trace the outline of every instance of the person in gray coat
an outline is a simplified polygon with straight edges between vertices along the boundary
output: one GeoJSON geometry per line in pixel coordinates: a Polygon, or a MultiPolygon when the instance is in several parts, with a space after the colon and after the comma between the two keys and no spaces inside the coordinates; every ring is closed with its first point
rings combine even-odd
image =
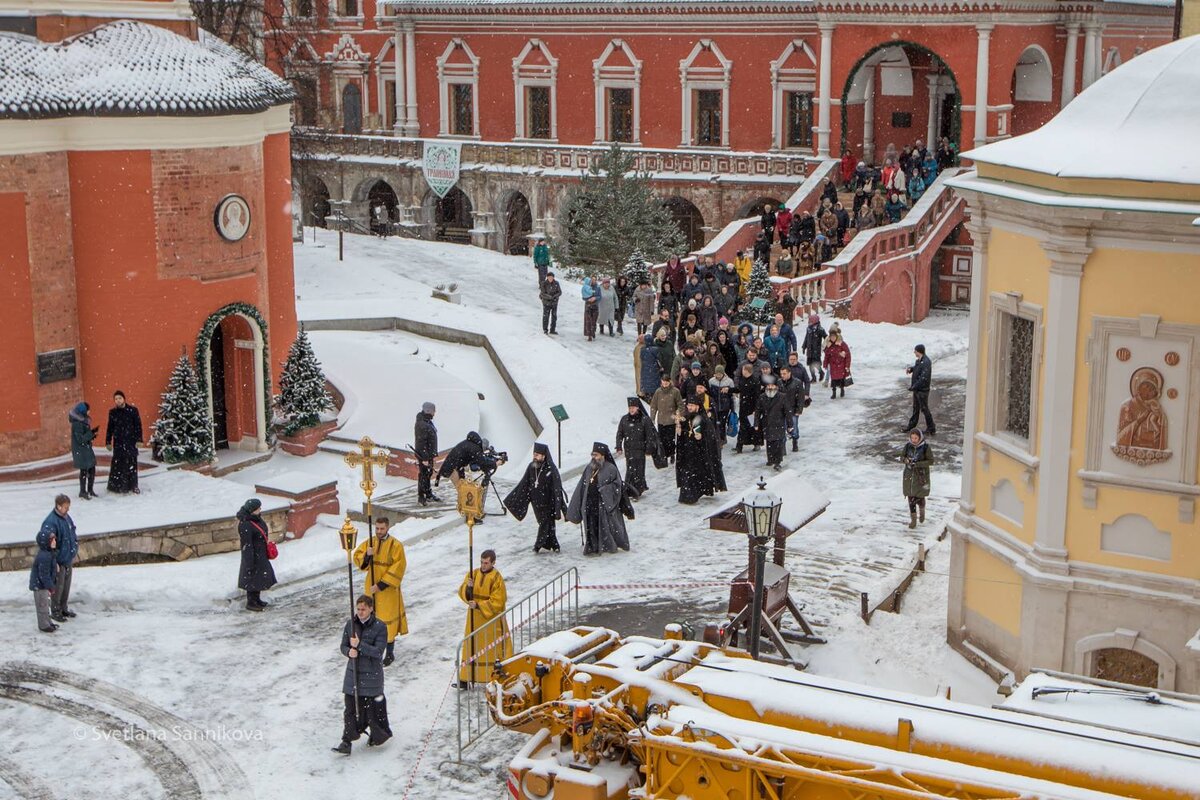
{"type": "Polygon", "coordinates": [[[615,336],[614,331],[616,307],[616,290],[610,278],[606,277],[601,279],[600,286],[597,290],[598,296],[598,316],[597,323],[601,333],[606,329],[609,336],[615,336]]]}
{"type": "Polygon", "coordinates": [[[36,540],[39,549],[32,564],[29,585],[30,589],[34,594],[35,607],[39,630],[46,633],[54,632],[59,628],[51,619],[50,598],[56,587],[56,560],[58,543],[55,534],[52,530],[43,527],[38,534],[36,540]]]}
{"type": "Polygon", "coordinates": [[[387,626],[374,615],[374,599],[367,594],[357,598],[355,612],[344,628],[341,643],[341,653],[348,658],[343,681],[344,709],[344,727],[342,740],[332,751],[350,756],[353,742],[369,729],[368,747],[380,746],[392,737],[387,715],[382,659],[387,645],[387,626]]]}
{"type": "Polygon", "coordinates": [[[68,414],[71,431],[71,448],[73,465],[79,470],[80,498],[89,500],[97,496],[94,490],[96,467],[96,459],[92,444],[99,430],[98,426],[93,426],[89,415],[90,405],[85,402],[79,402],[68,414]]]}
{"type": "Polygon", "coordinates": [[[567,512],[567,521],[583,525],[585,536],[584,555],[615,552],[619,548],[628,551],[630,546],[622,514],[627,510],[631,511],[619,470],[607,445],[596,441],[593,447],[592,458],[586,467],[573,493],[567,512]]]}

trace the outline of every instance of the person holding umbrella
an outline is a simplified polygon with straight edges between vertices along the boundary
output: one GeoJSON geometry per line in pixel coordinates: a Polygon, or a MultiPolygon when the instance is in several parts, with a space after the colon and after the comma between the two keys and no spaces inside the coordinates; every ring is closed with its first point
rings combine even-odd
{"type": "Polygon", "coordinates": [[[382,659],[387,642],[388,628],[374,615],[374,599],[368,595],[362,595],[357,600],[354,614],[344,627],[340,650],[347,660],[343,682],[344,708],[344,726],[342,741],[331,750],[337,753],[349,756],[352,750],[352,743],[369,730],[368,747],[381,746],[392,736],[387,714],[382,659]]]}

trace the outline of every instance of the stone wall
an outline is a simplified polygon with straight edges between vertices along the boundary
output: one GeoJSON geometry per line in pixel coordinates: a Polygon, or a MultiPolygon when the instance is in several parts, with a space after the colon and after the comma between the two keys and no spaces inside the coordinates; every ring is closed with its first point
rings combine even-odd
{"type": "MultiPolygon", "coordinates": [[[[78,566],[128,563],[133,561],[164,560],[183,561],[194,557],[239,550],[238,524],[236,518],[228,517],[171,526],[80,536],[78,566]]],[[[29,569],[37,550],[36,543],[0,545],[0,571],[29,569]]],[[[287,525],[288,509],[284,508],[262,513],[262,517],[268,526],[270,538],[274,541],[283,540],[287,525]]]]}

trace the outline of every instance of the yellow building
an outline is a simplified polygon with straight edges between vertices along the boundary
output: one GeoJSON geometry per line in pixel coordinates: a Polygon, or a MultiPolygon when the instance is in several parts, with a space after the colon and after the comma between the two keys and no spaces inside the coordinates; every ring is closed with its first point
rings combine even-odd
{"type": "Polygon", "coordinates": [[[1148,51],[1103,77],[1037,132],[994,143],[968,153],[977,169],[949,181],[970,203],[974,261],[962,498],[952,522],[952,576],[948,614],[948,641],[978,663],[1011,670],[1019,679],[1036,667],[1200,693],[1200,654],[1186,646],[1200,626],[1200,529],[1196,517],[1200,452],[1200,226],[1200,35],[1148,51]]]}

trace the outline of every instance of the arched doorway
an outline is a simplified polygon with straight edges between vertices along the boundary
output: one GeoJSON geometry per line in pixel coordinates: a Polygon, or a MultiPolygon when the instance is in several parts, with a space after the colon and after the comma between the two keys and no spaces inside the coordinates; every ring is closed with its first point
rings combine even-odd
{"type": "Polygon", "coordinates": [[[360,134],[362,130],[362,100],[361,91],[356,83],[348,83],[343,87],[341,96],[342,102],[342,126],[344,134],[360,134]]]}
{"type": "Polygon", "coordinates": [[[532,231],[533,220],[529,203],[526,197],[520,192],[513,192],[508,198],[504,211],[506,223],[505,234],[505,252],[511,255],[529,255],[529,241],[528,237],[532,231]]]}
{"type": "Polygon", "coordinates": [[[1159,684],[1159,664],[1150,657],[1131,649],[1114,647],[1095,650],[1091,655],[1091,677],[1121,683],[1157,688],[1159,684]]]}
{"type": "Polygon", "coordinates": [[[761,197],[750,201],[742,205],[735,216],[735,219],[742,219],[750,217],[760,217],[765,209],[766,205],[770,205],[773,209],[777,210],[784,204],[775,198],[765,197],[761,197]]]}
{"type": "Polygon", "coordinates": [[[1053,78],[1050,60],[1044,49],[1036,45],[1030,45],[1021,54],[1014,69],[1011,85],[1013,107],[1011,112],[1010,133],[1015,136],[1033,131],[1050,120],[1059,110],[1053,100],[1053,78]]]}
{"type": "Polygon", "coordinates": [[[850,73],[842,94],[842,130],[841,149],[870,164],[881,164],[888,145],[894,145],[897,149],[920,140],[927,146],[935,147],[939,138],[945,137],[958,149],[961,127],[961,95],[954,73],[940,56],[923,45],[904,41],[897,41],[875,47],[862,56],[850,73]]]}
{"type": "Polygon", "coordinates": [[[382,235],[390,232],[392,224],[399,222],[399,214],[398,199],[392,187],[386,182],[378,179],[372,186],[367,196],[370,222],[372,231],[382,235]]]}
{"type": "Polygon", "coordinates": [[[205,329],[208,335],[201,340],[206,347],[198,354],[206,385],[215,449],[235,449],[262,452],[267,451],[266,376],[264,365],[265,339],[257,312],[249,307],[225,308],[213,315],[205,329]]]}
{"type": "Polygon", "coordinates": [[[331,214],[330,194],[326,184],[319,178],[315,177],[306,182],[303,202],[304,214],[303,225],[326,227],[326,218],[331,214]]]}
{"type": "Polygon", "coordinates": [[[688,253],[698,250],[704,246],[704,219],[696,206],[685,198],[675,196],[664,200],[663,205],[671,214],[684,237],[688,253]]]}
{"type": "Polygon", "coordinates": [[[439,241],[445,241],[466,244],[470,243],[470,230],[473,224],[473,206],[470,200],[462,190],[455,186],[441,199],[431,192],[426,195],[426,207],[432,206],[432,217],[434,228],[434,238],[439,241]]]}

